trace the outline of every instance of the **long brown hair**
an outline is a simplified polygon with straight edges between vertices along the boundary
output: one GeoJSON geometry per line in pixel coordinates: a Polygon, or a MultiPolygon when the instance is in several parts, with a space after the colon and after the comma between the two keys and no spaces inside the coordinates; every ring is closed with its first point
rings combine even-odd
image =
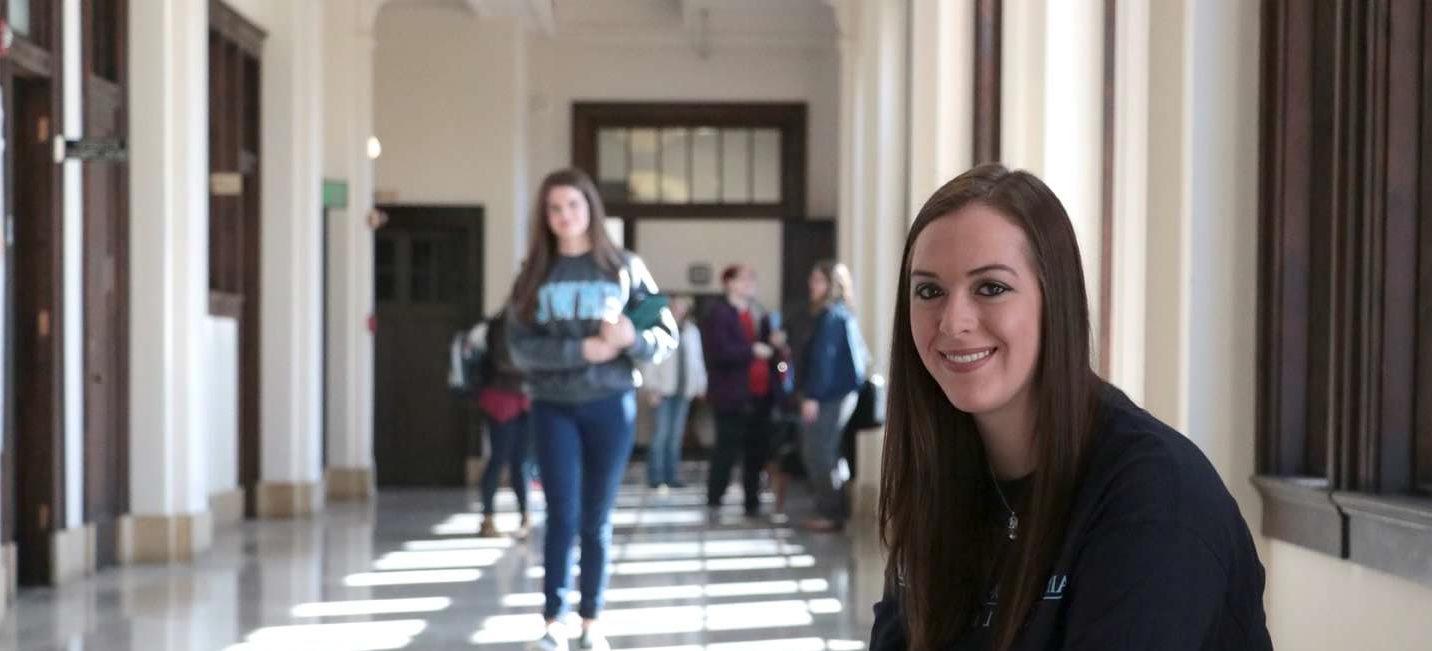
{"type": "Polygon", "coordinates": [[[821,260],[815,265],[814,270],[824,276],[828,284],[826,294],[813,300],[810,308],[812,313],[817,313],[838,302],[842,302],[851,309],[855,309],[853,279],[848,266],[833,259],[821,260]]]}
{"type": "Polygon", "coordinates": [[[886,579],[901,595],[912,651],[927,651],[949,643],[971,630],[991,586],[998,586],[999,610],[993,623],[993,648],[1002,651],[1011,647],[1028,612],[1037,602],[1064,535],[1070,500],[1076,488],[1096,415],[1099,381],[1090,367],[1090,327],[1082,264],[1073,228],[1061,202],[1038,177],[989,163],[966,172],[938,189],[922,207],[906,238],[894,319],[887,423],[879,503],[880,535],[890,553],[886,579]],[[929,224],[976,202],[992,208],[1021,226],[1042,288],[1041,345],[1032,383],[1035,407],[1033,448],[1035,466],[1017,540],[1010,542],[1003,570],[996,569],[987,506],[993,482],[973,416],[954,407],[921,361],[909,319],[911,257],[915,242],[929,224]]]}
{"type": "Polygon", "coordinates": [[[557,239],[547,223],[547,201],[550,191],[557,187],[571,187],[577,189],[584,197],[588,205],[590,221],[587,233],[591,240],[593,255],[599,267],[615,278],[624,263],[621,249],[614,244],[606,233],[604,208],[594,183],[586,173],[577,168],[553,171],[544,178],[537,193],[531,218],[528,251],[513,287],[510,303],[524,321],[531,322],[535,317],[538,290],[547,277],[557,252],[557,239]]]}

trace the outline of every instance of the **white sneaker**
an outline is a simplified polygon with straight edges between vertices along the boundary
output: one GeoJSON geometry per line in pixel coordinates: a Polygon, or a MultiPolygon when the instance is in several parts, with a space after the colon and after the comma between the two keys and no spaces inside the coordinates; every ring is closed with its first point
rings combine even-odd
{"type": "Polygon", "coordinates": [[[542,637],[530,643],[526,647],[526,651],[568,651],[568,638],[560,625],[555,623],[548,625],[546,631],[542,637]]]}

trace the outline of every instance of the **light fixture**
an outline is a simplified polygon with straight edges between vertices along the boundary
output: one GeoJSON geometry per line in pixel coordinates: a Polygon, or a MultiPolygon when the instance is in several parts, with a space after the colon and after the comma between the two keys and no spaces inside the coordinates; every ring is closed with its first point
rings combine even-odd
{"type": "Polygon", "coordinates": [[[382,144],[376,136],[370,136],[367,141],[367,154],[370,160],[376,160],[381,156],[382,150],[382,144]]]}

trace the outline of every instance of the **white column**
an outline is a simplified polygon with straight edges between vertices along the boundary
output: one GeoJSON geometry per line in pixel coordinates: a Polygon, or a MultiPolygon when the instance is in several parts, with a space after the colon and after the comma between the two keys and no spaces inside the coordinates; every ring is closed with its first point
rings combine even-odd
{"type": "MultiPolygon", "coordinates": [[[[63,202],[62,275],[63,324],[62,339],[64,354],[63,385],[64,407],[65,529],[74,529],[83,525],[84,455],[84,423],[85,403],[83,265],[84,254],[83,183],[82,161],[67,160],[62,164],[63,202]]],[[[63,45],[62,49],[63,87],[62,133],[66,139],[83,138],[81,28],[79,0],[64,0],[62,7],[63,45]]]]}
{"type": "Polygon", "coordinates": [[[373,161],[368,157],[367,142],[373,134],[373,26],[371,16],[349,1],[329,1],[324,5],[326,13],[325,58],[326,176],[347,182],[347,207],[330,214],[328,275],[327,392],[325,399],[328,450],[327,495],[333,499],[366,498],[372,490],[373,339],[366,323],[373,310],[373,234],[367,220],[373,205],[373,161]]]}
{"type": "Polygon", "coordinates": [[[131,318],[130,339],[130,502],[132,514],[129,554],[139,560],[181,559],[208,545],[207,431],[204,426],[209,403],[205,378],[208,347],[208,77],[208,5],[187,0],[151,0],[130,5],[130,194],[131,198],[130,271],[131,318]]]}
{"type": "Polygon", "coordinates": [[[1189,257],[1187,434],[1202,448],[1219,471],[1251,523],[1260,521],[1259,497],[1248,479],[1255,471],[1256,385],[1258,204],[1257,200],[1260,12],[1257,6],[1235,0],[1189,2],[1187,48],[1190,92],[1185,107],[1188,127],[1187,228],[1189,257]]]}
{"type": "MultiPolygon", "coordinates": [[[[874,370],[884,373],[887,365],[895,297],[891,289],[896,285],[910,209],[909,132],[907,67],[909,63],[910,9],[902,3],[845,0],[833,3],[842,32],[841,207],[838,224],[842,258],[850,264],[856,285],[857,315],[874,359],[874,370]]],[[[856,449],[863,470],[858,477],[854,493],[854,510],[858,518],[873,518],[878,488],[882,434],[868,433],[861,436],[856,449]]]]}
{"type": "MultiPolygon", "coordinates": [[[[1139,48],[1147,50],[1146,84],[1137,78],[1119,90],[1119,108],[1133,110],[1147,101],[1147,143],[1119,127],[1118,149],[1146,147],[1145,250],[1118,262],[1127,270],[1147,269],[1143,301],[1115,302],[1116,309],[1143,309],[1144,397],[1148,410],[1181,430],[1209,456],[1250,522],[1259,522],[1259,500],[1247,478],[1254,473],[1256,413],[1257,146],[1259,21],[1257,6],[1233,0],[1151,2],[1147,15],[1130,6],[1129,23],[1119,25],[1119,55],[1140,58],[1139,48]]],[[[1124,201],[1139,198],[1137,187],[1117,205],[1133,213],[1138,207],[1124,201]]],[[[1132,242],[1115,248],[1121,256],[1138,246],[1132,242]]],[[[1116,325],[1137,315],[1115,314],[1116,325]]],[[[1140,236],[1136,226],[1126,236],[1140,236]]]]}
{"type": "MultiPolygon", "coordinates": [[[[1071,218],[1080,247],[1090,312],[1092,342],[1099,342],[1101,293],[1100,273],[1102,256],[1102,188],[1104,3],[1055,0],[1011,0],[1005,3],[1002,87],[1002,158],[1011,167],[1027,169],[1040,176],[1060,199],[1071,218]]],[[[1092,348],[1097,366],[1098,346],[1092,348]]]]}
{"type": "Polygon", "coordinates": [[[282,517],[310,513],[321,507],[320,460],[322,257],[321,222],[323,5],[311,2],[278,3],[263,62],[263,185],[261,311],[261,479],[258,502],[261,516],[282,517]]]}
{"type": "Polygon", "coordinates": [[[1046,0],[1005,0],[1002,4],[1000,125],[1001,129],[999,145],[1002,162],[1013,168],[1023,168],[1042,175],[1044,167],[1044,127],[1043,118],[1046,38],[1045,34],[1046,0]]]}
{"type": "Polygon", "coordinates": [[[1188,245],[1189,211],[1187,179],[1190,145],[1188,105],[1189,94],[1186,56],[1185,9],[1182,1],[1150,3],[1148,115],[1149,113],[1146,223],[1147,246],[1145,405],[1152,413],[1186,432],[1189,349],[1187,345],[1190,275],[1188,245]]]}
{"type": "Polygon", "coordinates": [[[1149,136],[1149,6],[1147,0],[1119,0],[1116,11],[1114,151],[1112,267],[1112,304],[1110,330],[1110,380],[1121,388],[1137,403],[1144,403],[1144,368],[1146,305],[1149,136]]]}
{"type": "Polygon", "coordinates": [[[839,171],[840,175],[837,226],[838,257],[854,270],[863,268],[862,249],[856,245],[861,220],[864,186],[860,173],[860,162],[863,158],[862,104],[860,35],[861,31],[858,0],[828,0],[833,9],[840,32],[839,41],[840,79],[839,95],[840,99],[838,132],[840,151],[839,171]]]}
{"type": "Polygon", "coordinates": [[[911,7],[910,68],[910,193],[908,217],[912,222],[916,212],[936,189],[972,165],[974,1],[970,0],[913,0],[911,7]]]}
{"type": "Polygon", "coordinates": [[[868,252],[862,257],[865,264],[855,276],[857,292],[863,299],[858,306],[863,331],[874,355],[875,367],[883,371],[887,366],[895,297],[893,280],[899,270],[909,211],[907,82],[908,48],[908,8],[902,3],[866,2],[864,8],[870,38],[863,41],[869,55],[862,62],[866,68],[864,100],[866,104],[864,125],[868,146],[861,175],[870,186],[864,196],[862,241],[868,252]]]}

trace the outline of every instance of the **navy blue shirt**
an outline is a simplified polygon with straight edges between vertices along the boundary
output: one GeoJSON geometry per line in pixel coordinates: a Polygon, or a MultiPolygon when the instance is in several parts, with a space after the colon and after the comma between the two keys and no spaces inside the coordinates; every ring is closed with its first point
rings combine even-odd
{"type": "MultiPolygon", "coordinates": [[[[1092,440],[1088,465],[1072,507],[1062,549],[1050,573],[1043,598],[1031,608],[1013,648],[1021,650],[1078,649],[1116,651],[1272,650],[1263,607],[1265,576],[1249,531],[1237,505],[1208,459],[1190,440],[1133,404],[1119,389],[1106,385],[1101,393],[1100,424],[1092,440]]],[[[902,651],[908,646],[899,599],[892,590],[877,606],[869,651],[902,651]]],[[[945,651],[975,651],[989,648],[992,614],[1003,606],[993,594],[971,631],[941,648],[945,651]]]]}

